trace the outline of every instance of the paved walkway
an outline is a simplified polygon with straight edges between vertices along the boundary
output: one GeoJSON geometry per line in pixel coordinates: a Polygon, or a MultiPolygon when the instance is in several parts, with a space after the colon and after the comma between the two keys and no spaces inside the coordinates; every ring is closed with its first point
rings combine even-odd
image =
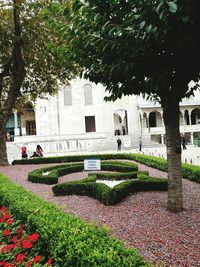
{"type": "MultiPolygon", "coordinates": [[[[169,213],[166,209],[167,196],[167,192],[144,192],[131,195],[119,204],[115,206],[106,206],[94,199],[86,196],[77,196],[73,195],[69,196],[54,197],[50,185],[38,184],[31,183],[27,179],[27,173],[34,169],[52,165],[52,164],[41,165],[27,165],[23,166],[17,165],[14,166],[0,167],[0,171],[10,177],[10,179],[20,184],[32,192],[61,207],[67,212],[77,215],[89,222],[94,221],[100,226],[108,225],[112,234],[125,241],[126,247],[135,247],[143,254],[146,259],[154,262],[155,266],[161,266],[161,261],[167,266],[186,267],[195,267],[200,266],[200,184],[195,183],[187,180],[183,180],[183,189],[184,211],[178,214],[169,213]]],[[[152,176],[162,177],[166,177],[166,173],[150,168],[139,163],[139,170],[148,170],[152,176]]],[[[84,172],[67,175],[61,178],[62,182],[81,178],[88,174],[84,172]]]]}
{"type": "MultiPolygon", "coordinates": [[[[193,164],[200,165],[200,147],[195,146],[191,145],[187,145],[187,150],[182,150],[182,162],[192,163],[193,164]]],[[[17,159],[21,159],[21,148],[13,143],[11,142],[7,142],[7,147],[8,159],[11,164],[13,160],[17,159]]],[[[142,153],[147,155],[151,155],[160,157],[165,158],[167,157],[166,151],[166,147],[164,145],[163,147],[159,146],[161,147],[147,148],[142,148],[142,153]]],[[[72,155],[87,154],[91,154],[98,153],[96,154],[109,153],[116,153],[117,151],[115,150],[113,151],[100,151],[102,152],[96,151],[92,152],[86,151],[62,153],[58,152],[57,153],[45,154],[45,150],[44,152],[44,156],[55,156],[72,155]]],[[[139,153],[138,149],[133,149],[129,150],[123,150],[117,153],[139,153]]],[[[28,151],[28,156],[31,156],[33,153],[33,151],[28,151]]]]}

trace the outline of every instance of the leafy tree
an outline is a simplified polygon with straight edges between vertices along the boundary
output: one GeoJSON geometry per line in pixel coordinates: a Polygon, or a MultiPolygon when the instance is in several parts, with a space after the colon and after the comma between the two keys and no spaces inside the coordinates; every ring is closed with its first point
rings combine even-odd
{"type": "Polygon", "coordinates": [[[200,51],[199,46],[200,26],[200,18],[199,14],[200,6],[200,0],[137,0],[133,1],[119,0],[77,0],[73,2],[70,16],[66,15],[59,19],[54,6],[45,12],[45,18],[57,31],[63,39],[64,43],[59,47],[54,47],[58,53],[67,59],[81,66],[83,70],[83,76],[94,82],[103,84],[110,93],[106,100],[115,100],[123,95],[140,94],[145,94],[158,100],[162,104],[166,135],[166,140],[168,164],[168,179],[169,183],[167,208],[173,212],[179,212],[183,210],[182,193],[181,150],[179,124],[179,102],[185,97],[189,97],[198,87],[198,82],[192,87],[187,87],[191,80],[198,81],[200,69],[200,51]]]}
{"type": "MultiPolygon", "coordinates": [[[[58,55],[49,52],[47,45],[50,41],[59,45],[59,38],[55,33],[46,26],[41,16],[41,12],[49,3],[62,1],[44,1],[22,0],[1,0],[0,3],[0,152],[0,165],[8,165],[6,146],[6,123],[10,114],[17,103],[20,103],[20,98],[29,95],[33,101],[38,97],[42,97],[46,94],[53,94],[56,92],[58,79],[62,80],[71,78],[71,66],[65,62],[65,71],[62,67],[61,61],[58,55]]],[[[68,8],[65,3],[65,8],[68,8]]]]}

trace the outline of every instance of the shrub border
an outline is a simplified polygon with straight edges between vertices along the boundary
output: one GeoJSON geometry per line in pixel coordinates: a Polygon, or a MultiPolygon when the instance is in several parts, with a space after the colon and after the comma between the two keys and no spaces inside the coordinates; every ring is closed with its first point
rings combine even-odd
{"type": "MultiPolygon", "coordinates": [[[[26,165],[27,164],[32,164],[53,163],[75,162],[79,162],[82,161],[86,158],[98,158],[102,160],[121,159],[134,160],[141,163],[154,168],[167,172],[167,160],[159,158],[154,156],[150,156],[141,154],[126,153],[122,154],[123,153],[119,153],[117,154],[96,154],[86,155],[70,156],[39,158],[32,159],[14,160],[12,163],[13,165],[18,164],[26,165]]],[[[182,168],[183,176],[184,178],[195,182],[200,183],[200,166],[193,165],[186,163],[182,163],[182,168]]]]}
{"type": "Polygon", "coordinates": [[[65,213],[65,212],[54,205],[29,192],[22,187],[17,185],[9,180],[6,176],[0,174],[0,203],[8,207],[11,213],[28,224],[31,230],[39,232],[41,243],[44,247],[47,247],[46,252],[48,256],[53,258],[55,266],[60,266],[64,267],[71,266],[100,266],[106,266],[110,267],[127,266],[133,267],[140,266],[153,266],[149,263],[144,261],[141,255],[134,249],[126,249],[121,241],[116,238],[109,236],[109,231],[105,228],[99,228],[93,224],[86,223],[79,218],[65,213]]]}

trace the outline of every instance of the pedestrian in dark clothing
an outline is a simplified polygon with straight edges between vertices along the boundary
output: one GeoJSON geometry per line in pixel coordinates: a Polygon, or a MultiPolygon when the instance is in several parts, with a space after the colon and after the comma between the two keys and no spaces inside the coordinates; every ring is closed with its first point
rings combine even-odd
{"type": "Polygon", "coordinates": [[[186,145],[187,143],[186,139],[184,135],[181,135],[181,142],[183,150],[187,149],[186,145]]]}
{"type": "Polygon", "coordinates": [[[120,138],[118,138],[117,141],[118,151],[121,151],[122,142],[120,138]]]}
{"type": "Polygon", "coordinates": [[[139,151],[142,151],[142,141],[140,137],[139,144],[139,151]]]}

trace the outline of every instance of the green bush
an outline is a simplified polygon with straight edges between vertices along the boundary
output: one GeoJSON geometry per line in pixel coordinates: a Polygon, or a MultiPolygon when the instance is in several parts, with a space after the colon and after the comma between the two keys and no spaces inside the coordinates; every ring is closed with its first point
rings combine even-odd
{"type": "MultiPolygon", "coordinates": [[[[12,165],[20,165],[35,164],[54,163],[58,163],[77,162],[83,162],[85,158],[86,159],[99,159],[103,160],[118,159],[122,159],[121,154],[94,154],[90,155],[82,155],[66,156],[48,157],[33,158],[27,159],[14,160],[12,163],[12,165]]],[[[126,157],[123,158],[126,159],[126,157]]]]}
{"type": "MultiPolygon", "coordinates": [[[[14,164],[31,164],[52,163],[73,162],[78,162],[82,161],[87,158],[98,158],[102,160],[119,159],[135,160],[136,161],[142,163],[151,167],[156,168],[163,171],[167,171],[167,160],[152,156],[150,156],[139,154],[135,154],[131,153],[129,154],[125,153],[123,154],[119,153],[117,154],[95,154],[91,155],[67,156],[57,157],[39,158],[23,160],[15,160],[11,163],[14,164]]],[[[196,166],[184,163],[182,164],[183,176],[184,178],[200,183],[200,166],[196,166]]]]}
{"type": "MultiPolygon", "coordinates": [[[[65,175],[70,173],[79,172],[84,170],[84,166],[83,163],[69,163],[71,164],[60,165],[44,168],[38,169],[28,173],[28,180],[35,183],[54,184],[58,183],[58,178],[65,175]],[[48,175],[43,175],[46,173],[48,175]]],[[[101,163],[101,169],[104,170],[114,171],[123,172],[130,172],[137,171],[138,169],[137,164],[132,163],[128,162],[114,161],[107,161],[101,163]]]]}
{"type": "Polygon", "coordinates": [[[53,258],[54,264],[55,267],[83,266],[92,267],[100,267],[104,266],[111,267],[116,267],[123,266],[132,267],[153,266],[149,263],[146,263],[136,250],[132,249],[127,249],[124,247],[122,242],[113,237],[110,237],[109,232],[104,228],[100,229],[96,226],[85,222],[79,218],[65,213],[65,212],[54,205],[49,203],[27,191],[23,187],[19,186],[12,182],[6,177],[0,174],[0,203],[8,207],[11,213],[21,220],[28,224],[31,231],[38,231],[40,238],[40,242],[49,258],[53,258]]]}
{"type": "Polygon", "coordinates": [[[135,172],[121,173],[98,173],[96,174],[97,180],[116,180],[114,181],[120,180],[135,179],[137,178],[137,174],[140,172],[136,171],[135,172]]]}
{"type": "Polygon", "coordinates": [[[84,195],[92,197],[97,199],[103,203],[107,205],[115,205],[121,201],[131,193],[135,193],[140,191],[155,190],[167,190],[167,179],[161,179],[153,177],[149,177],[147,172],[135,172],[131,173],[99,173],[91,175],[84,179],[77,181],[66,182],[61,184],[56,184],[52,189],[55,196],[63,195],[73,195],[71,194],[80,195],[84,195]],[[121,180],[125,179],[126,181],[120,183],[113,188],[111,188],[105,184],[99,183],[95,181],[99,179],[102,180],[121,180]]]}

